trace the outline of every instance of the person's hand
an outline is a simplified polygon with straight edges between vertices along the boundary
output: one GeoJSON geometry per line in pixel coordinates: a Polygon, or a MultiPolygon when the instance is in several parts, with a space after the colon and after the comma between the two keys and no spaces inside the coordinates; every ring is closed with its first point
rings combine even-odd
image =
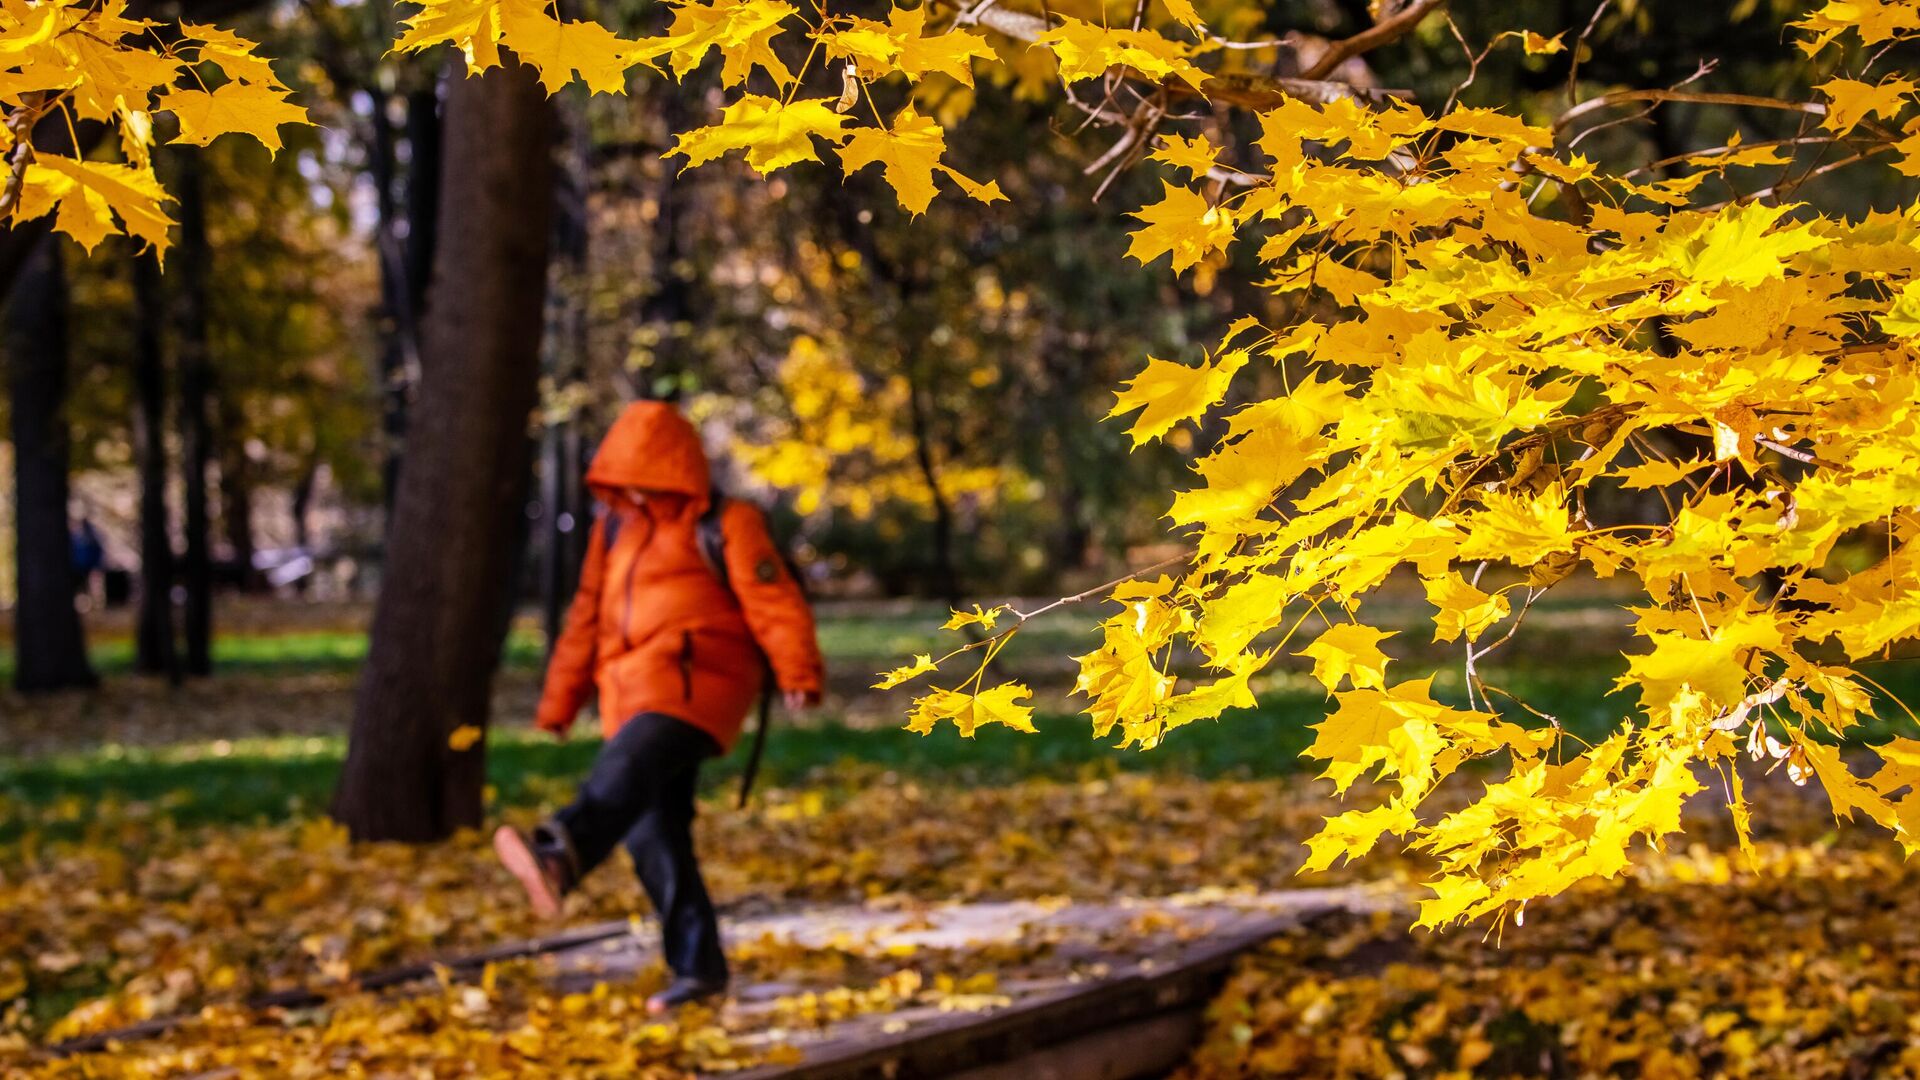
{"type": "Polygon", "coordinates": [[[571,720],[549,716],[536,716],[535,727],[551,734],[558,740],[565,740],[571,727],[571,720]]]}
{"type": "Polygon", "coordinates": [[[818,691],[788,690],[783,693],[783,700],[787,710],[796,714],[820,703],[820,695],[818,691]]]}

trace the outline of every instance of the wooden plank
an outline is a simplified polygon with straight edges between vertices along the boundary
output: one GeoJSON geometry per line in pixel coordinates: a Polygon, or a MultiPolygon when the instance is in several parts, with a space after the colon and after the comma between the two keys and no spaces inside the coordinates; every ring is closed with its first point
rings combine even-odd
{"type": "Polygon", "coordinates": [[[1193,1029],[1183,1021],[1164,1020],[1169,1014],[1197,1010],[1214,996],[1237,955],[1285,931],[1342,908],[1336,901],[1259,921],[1244,929],[1203,941],[1183,950],[1172,964],[1040,995],[994,1013],[954,1016],[895,1034],[844,1045],[822,1044],[800,1064],[765,1067],[732,1074],[737,1080],[896,1080],[973,1075],[1027,1076],[1029,1067],[1061,1067],[1069,1061],[1091,1062],[1094,1057],[1092,1042],[1102,1039],[1141,1040],[1156,1050],[1153,1055],[1137,1045],[1132,1052],[1146,1056],[1185,1052],[1193,1029]],[[1084,1041],[1076,1050],[1066,1046],[1084,1041]]]}
{"type": "Polygon", "coordinates": [[[952,1075],[948,1080],[1137,1080],[1161,1076],[1178,1066],[1203,1035],[1205,1006],[1171,1011],[1055,1044],[1011,1061],[968,1069],[952,1075]]]}

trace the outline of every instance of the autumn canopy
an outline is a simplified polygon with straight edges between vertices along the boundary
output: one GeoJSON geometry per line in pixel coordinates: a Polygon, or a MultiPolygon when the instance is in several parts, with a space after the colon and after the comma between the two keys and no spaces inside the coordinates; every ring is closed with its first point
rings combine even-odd
{"type": "MultiPolygon", "coordinates": [[[[1101,642],[1078,662],[1096,733],[1151,748],[1175,729],[1253,702],[1249,681],[1282,656],[1304,655],[1335,702],[1309,751],[1338,790],[1372,774],[1397,786],[1390,802],[1333,817],[1311,842],[1310,868],[1365,855],[1390,833],[1439,860],[1421,921],[1433,926],[1513,911],[1582,879],[1619,875],[1632,845],[1677,831],[1681,805],[1711,775],[1746,838],[1742,772],[1780,767],[1920,851],[1920,742],[1896,738],[1864,774],[1844,763],[1832,740],[1858,722],[1874,684],[1862,666],[1920,627],[1920,206],[1828,218],[1794,202],[1793,145],[1826,145],[1820,169],[1893,169],[1920,176],[1920,116],[1913,84],[1872,64],[1888,46],[1920,37],[1920,7],[1876,0],[1831,3],[1800,20],[1793,44],[1829,75],[1784,99],[1665,90],[1625,91],[1537,120],[1326,81],[1344,57],[1329,53],[1295,79],[1249,74],[1186,0],[1142,6],[1130,25],[1070,5],[1047,19],[986,3],[899,8],[880,21],[774,0],[679,2],[664,36],[631,40],[532,0],[427,0],[394,47],[458,49],[474,73],[519,59],[553,92],[575,81],[616,94],[636,66],[682,77],[718,51],[725,102],[673,148],[688,169],[743,156],[749,169],[875,169],[913,215],[938,198],[1005,199],[993,176],[968,176],[942,161],[950,141],[965,139],[966,95],[921,100],[923,81],[1061,83],[1079,108],[1128,120],[1114,163],[1147,157],[1168,167],[1159,200],[1133,209],[1132,258],[1196,276],[1229,272],[1228,249],[1254,249],[1265,289],[1298,302],[1283,325],[1243,318],[1196,365],[1149,358],[1113,407],[1137,445],[1210,419],[1228,432],[1167,511],[1189,555],[1113,586],[1101,642]],[[1636,583],[1635,632],[1615,733],[1588,746],[1478,672],[1483,657],[1525,637],[1525,614],[1575,572],[1636,583]],[[1692,148],[1657,169],[1608,174],[1581,152],[1581,135],[1608,111],[1667,101],[1791,112],[1803,120],[1796,139],[1692,148]],[[1437,701],[1427,680],[1396,680],[1369,619],[1368,594],[1395,572],[1415,574],[1466,671],[1467,701],[1437,701]],[[1510,759],[1460,807],[1422,811],[1442,779],[1479,758],[1510,759]],[[1201,130],[1205,102],[1257,113],[1257,142],[1219,146],[1201,130]],[[1641,521],[1589,515],[1589,501],[1620,490],[1655,493],[1662,512],[1641,521]],[[1286,393],[1249,401],[1235,377],[1257,368],[1284,373],[1286,393]],[[1830,570],[1836,545],[1866,543],[1877,555],[1847,575],[1830,570]],[[1196,684],[1173,672],[1172,653],[1200,655],[1209,674],[1196,684]],[[1334,624],[1302,651],[1289,638],[1309,615],[1334,624]]],[[[186,144],[240,132],[276,149],[279,129],[306,116],[252,44],[214,27],[133,19],[124,0],[0,4],[0,65],[9,169],[0,208],[16,222],[43,217],[88,248],[118,232],[165,250],[170,200],[153,173],[154,112],[171,112],[186,144]],[[85,152],[91,126],[111,128],[113,145],[85,152]]],[[[945,679],[916,698],[910,725],[1031,727],[1026,688],[994,679],[991,659],[1026,616],[991,607],[954,617],[979,640],[885,675],[887,685],[945,679]]],[[[1577,55],[1585,41],[1518,30],[1487,47],[1577,55]]],[[[1439,5],[1417,0],[1378,27],[1401,33],[1439,5]]]]}

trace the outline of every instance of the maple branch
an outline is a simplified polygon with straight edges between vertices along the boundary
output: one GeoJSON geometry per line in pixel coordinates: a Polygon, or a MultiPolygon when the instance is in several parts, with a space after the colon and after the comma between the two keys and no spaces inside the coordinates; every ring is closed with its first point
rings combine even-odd
{"type": "Polygon", "coordinates": [[[1409,33],[1430,13],[1443,5],[1447,0],[1414,0],[1406,9],[1368,29],[1336,42],[1300,75],[1304,80],[1322,80],[1347,60],[1395,41],[1409,33]]]}
{"type": "Polygon", "coordinates": [[[1611,0],[1600,0],[1591,16],[1571,50],[1572,55],[1566,90],[1567,99],[1570,105],[1575,103],[1577,91],[1577,81],[1580,68],[1582,48],[1599,23],[1611,0]]]}
{"type": "MultiPolygon", "coordinates": [[[[1882,143],[1845,158],[1825,164],[1789,181],[1785,181],[1752,193],[1739,201],[1755,202],[1789,192],[1807,181],[1859,162],[1869,157],[1895,148],[1892,144],[1882,143]]],[[[1708,209],[1719,209],[1718,205],[1708,209]]]]}
{"type": "MultiPolygon", "coordinates": [[[[1322,106],[1342,99],[1358,99],[1375,105],[1392,98],[1412,97],[1411,90],[1362,87],[1312,74],[1294,78],[1243,73],[1210,75],[1198,89],[1177,76],[1159,80],[1129,67],[1114,68],[1123,79],[1151,84],[1176,97],[1199,98],[1258,111],[1275,108],[1291,98],[1322,106]]],[[[978,25],[1025,43],[1034,43],[1052,28],[1047,18],[998,6],[998,0],[984,0],[968,8],[961,5],[960,0],[931,0],[938,5],[959,9],[955,25],[978,25]]],[[[1430,8],[1445,0],[1421,0],[1419,6],[1430,8]]]]}
{"type": "Polygon", "coordinates": [[[1083,601],[1146,574],[1188,561],[1196,553],[1192,550],[1187,550],[1148,566],[1135,569],[1115,579],[1072,595],[1060,598],[1030,612],[1021,612],[1008,606],[1009,612],[1016,616],[1018,623],[1023,623],[1041,615],[1065,606],[1083,601]]]}
{"type": "Polygon", "coordinates": [[[1554,122],[1553,129],[1559,131],[1574,120],[1589,113],[1629,102],[1717,104],[1802,112],[1823,117],[1827,111],[1825,104],[1813,102],[1799,102],[1748,94],[1646,89],[1613,91],[1580,103],[1563,112],[1554,122]]]}
{"type": "Polygon", "coordinates": [[[24,186],[28,167],[34,159],[34,149],[30,136],[44,106],[45,91],[34,91],[22,96],[22,104],[7,116],[6,127],[15,145],[7,156],[8,175],[0,192],[0,220],[10,218],[18,205],[24,186]]]}
{"type": "Polygon", "coordinates": [[[1629,178],[1686,162],[1696,158],[1727,155],[1736,151],[1771,147],[1827,144],[1836,141],[1833,136],[1799,136],[1795,137],[1738,144],[1729,144],[1682,153],[1645,165],[1622,174],[1623,178],[1629,178]]]}

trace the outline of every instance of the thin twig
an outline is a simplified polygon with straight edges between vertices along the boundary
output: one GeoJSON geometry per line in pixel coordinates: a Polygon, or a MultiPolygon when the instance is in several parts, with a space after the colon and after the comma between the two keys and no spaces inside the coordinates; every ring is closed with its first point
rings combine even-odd
{"type": "Polygon", "coordinates": [[[1610,0],[1600,0],[1588,22],[1573,45],[1571,63],[1567,85],[1567,99],[1570,106],[1576,102],[1577,92],[1577,78],[1580,66],[1580,51],[1596,28],[1599,21],[1609,5],[1610,0]]]}
{"type": "Polygon", "coordinates": [[[1630,102],[1719,104],[1800,112],[1824,116],[1827,110],[1825,105],[1817,102],[1800,102],[1747,94],[1666,90],[1628,90],[1611,91],[1567,109],[1552,123],[1556,132],[1586,114],[1630,102]]]}
{"type": "Polygon", "coordinates": [[[1060,598],[1030,612],[1021,612],[1009,606],[1007,610],[1014,615],[1020,624],[1038,616],[1068,605],[1080,602],[1144,575],[1190,560],[1196,552],[1190,549],[1151,565],[1133,570],[1117,578],[1066,597],[1060,598]]]}
{"type": "Polygon", "coordinates": [[[1347,60],[1397,40],[1413,30],[1429,14],[1444,4],[1446,0],[1414,0],[1406,9],[1368,29],[1334,43],[1299,77],[1309,80],[1325,79],[1347,60]]]}

